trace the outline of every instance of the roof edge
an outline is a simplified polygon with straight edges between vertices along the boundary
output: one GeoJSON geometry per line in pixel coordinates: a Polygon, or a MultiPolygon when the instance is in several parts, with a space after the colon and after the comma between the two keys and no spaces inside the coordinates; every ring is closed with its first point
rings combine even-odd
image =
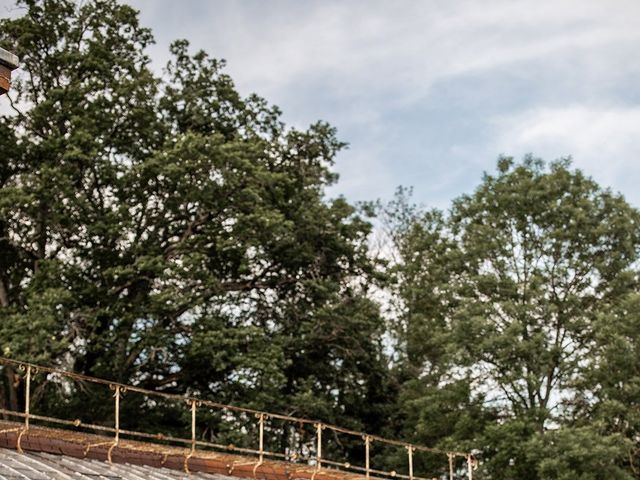
{"type": "Polygon", "coordinates": [[[11,70],[15,70],[19,65],[19,57],[14,54],[0,47],[0,64],[10,69],[11,70]]]}
{"type": "Polygon", "coordinates": [[[112,439],[97,435],[42,427],[32,427],[25,431],[22,424],[0,420],[0,448],[15,449],[21,452],[25,451],[40,452],[83,459],[84,458],[121,464],[130,464],[190,472],[219,474],[240,479],[267,480],[361,480],[365,476],[329,468],[316,469],[311,465],[289,463],[210,451],[199,451],[195,454],[187,449],[124,440],[115,445],[112,439]]]}

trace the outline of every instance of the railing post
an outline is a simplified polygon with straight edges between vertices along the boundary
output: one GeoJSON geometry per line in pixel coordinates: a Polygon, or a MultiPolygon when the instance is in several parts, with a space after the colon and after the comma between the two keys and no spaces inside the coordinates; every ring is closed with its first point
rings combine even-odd
{"type": "Polygon", "coordinates": [[[191,400],[191,453],[194,454],[196,447],[196,418],[197,400],[191,400]]]}
{"type": "MultiPolygon", "coordinates": [[[[18,452],[23,453],[21,446],[21,440],[23,435],[29,430],[30,410],[30,388],[32,369],[32,365],[26,364],[25,397],[25,406],[24,419],[25,417],[24,425],[17,437],[16,442],[16,448],[18,452]]],[[[24,369],[24,366],[20,364],[20,369],[24,369]]]]}
{"type": "Polygon", "coordinates": [[[447,456],[448,456],[449,470],[449,480],[454,480],[454,456],[452,453],[448,453],[447,456]]]}
{"type": "Polygon", "coordinates": [[[371,440],[369,435],[364,435],[365,447],[365,468],[366,478],[369,479],[370,477],[370,444],[371,440]]]}
{"type": "Polygon", "coordinates": [[[256,413],[256,415],[259,420],[259,460],[254,466],[253,470],[253,474],[254,478],[258,478],[256,476],[257,469],[263,464],[264,458],[264,421],[266,416],[267,416],[264,412],[256,413]]]}
{"type": "Polygon", "coordinates": [[[196,413],[198,404],[198,400],[192,399],[186,399],[185,402],[191,405],[191,449],[189,453],[185,458],[184,463],[184,469],[187,474],[190,474],[189,468],[188,464],[191,457],[195,454],[196,444],[196,413]]]}
{"type": "Polygon", "coordinates": [[[264,422],[265,414],[260,412],[259,417],[259,460],[261,464],[263,462],[264,454],[264,422]]]}
{"type": "Polygon", "coordinates": [[[115,401],[114,412],[115,419],[114,422],[114,426],[115,434],[114,441],[107,451],[107,461],[112,464],[112,452],[119,443],[120,425],[120,399],[121,395],[127,389],[118,384],[110,384],[109,387],[114,390],[114,397],[115,401]]]}
{"type": "Polygon", "coordinates": [[[120,397],[121,389],[120,385],[115,385],[115,391],[114,395],[115,401],[115,445],[119,444],[120,416],[120,397]]]}
{"type": "Polygon", "coordinates": [[[316,455],[316,469],[320,470],[322,463],[322,431],[323,427],[322,423],[315,423],[316,429],[317,444],[316,455]]]}
{"type": "Polygon", "coordinates": [[[30,389],[32,368],[31,365],[27,365],[26,370],[26,374],[25,397],[25,429],[29,429],[30,413],[30,389]]]}
{"type": "Polygon", "coordinates": [[[409,475],[410,480],[413,480],[413,456],[414,448],[411,444],[406,447],[408,453],[408,457],[409,475]]]}

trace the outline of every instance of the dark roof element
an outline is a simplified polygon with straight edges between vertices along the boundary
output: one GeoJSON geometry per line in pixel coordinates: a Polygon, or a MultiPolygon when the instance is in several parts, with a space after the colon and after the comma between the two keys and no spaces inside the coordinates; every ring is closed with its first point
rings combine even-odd
{"type": "Polygon", "coordinates": [[[11,78],[11,72],[17,68],[18,68],[19,60],[17,56],[1,48],[0,49],[0,95],[5,93],[9,90],[10,86],[11,78]]]}

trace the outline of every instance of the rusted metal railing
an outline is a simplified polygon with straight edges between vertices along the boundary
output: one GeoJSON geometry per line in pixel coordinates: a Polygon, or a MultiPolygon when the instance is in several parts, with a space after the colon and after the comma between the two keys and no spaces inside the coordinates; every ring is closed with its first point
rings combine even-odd
{"type": "Polygon", "coordinates": [[[416,476],[414,470],[414,453],[421,452],[442,456],[443,474],[451,480],[457,479],[472,479],[476,464],[475,458],[469,452],[450,451],[393,440],[317,421],[183,396],[149,390],[50,367],[46,367],[0,357],[0,365],[15,367],[24,373],[24,412],[0,408],[0,414],[24,419],[23,427],[12,429],[18,432],[17,449],[21,451],[21,438],[29,429],[34,420],[77,428],[80,427],[114,435],[112,440],[86,446],[87,450],[100,445],[109,446],[108,458],[111,462],[111,451],[120,444],[121,434],[129,437],[178,443],[190,447],[184,467],[188,473],[189,459],[197,454],[198,447],[230,451],[258,456],[254,468],[254,473],[264,463],[265,457],[288,461],[296,461],[298,455],[284,452],[273,452],[265,449],[265,419],[273,419],[296,425],[307,425],[315,430],[314,476],[323,469],[331,468],[362,473],[367,480],[373,477],[380,478],[397,478],[409,480],[432,480],[426,477],[416,476]],[[31,408],[31,390],[32,376],[39,372],[56,375],[73,380],[106,386],[114,391],[114,427],[66,419],[34,414],[31,408]],[[191,438],[184,438],[125,429],[121,428],[121,399],[124,392],[135,392],[151,397],[156,397],[186,403],[190,411],[191,438]],[[198,439],[196,424],[198,407],[236,412],[257,418],[258,424],[258,449],[226,445],[198,439]],[[347,462],[336,461],[323,456],[323,437],[322,433],[326,428],[337,434],[342,434],[361,439],[364,452],[364,465],[352,465],[347,462]],[[373,443],[407,449],[407,474],[376,469],[371,467],[371,447],[373,443]],[[458,472],[455,462],[457,458],[463,460],[463,468],[458,472]]]}

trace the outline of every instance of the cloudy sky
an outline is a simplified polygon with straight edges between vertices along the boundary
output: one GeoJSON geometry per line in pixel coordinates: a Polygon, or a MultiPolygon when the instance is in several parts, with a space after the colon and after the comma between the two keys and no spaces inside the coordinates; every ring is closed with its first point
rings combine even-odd
{"type": "Polygon", "coordinates": [[[228,69],[242,93],[256,92],[282,108],[286,122],[301,127],[321,118],[336,126],[350,148],[339,156],[336,167],[342,178],[332,193],[345,195],[352,200],[389,198],[398,184],[413,186],[416,198],[427,205],[445,207],[453,197],[474,188],[484,171],[492,171],[500,153],[519,157],[530,152],[547,160],[572,155],[575,164],[603,184],[625,194],[630,201],[640,207],[640,0],[487,0],[353,1],[314,0],[127,0],[141,11],[142,22],[153,29],[157,42],[150,52],[157,69],[166,61],[169,42],[184,37],[196,48],[228,60],[228,69]]]}

